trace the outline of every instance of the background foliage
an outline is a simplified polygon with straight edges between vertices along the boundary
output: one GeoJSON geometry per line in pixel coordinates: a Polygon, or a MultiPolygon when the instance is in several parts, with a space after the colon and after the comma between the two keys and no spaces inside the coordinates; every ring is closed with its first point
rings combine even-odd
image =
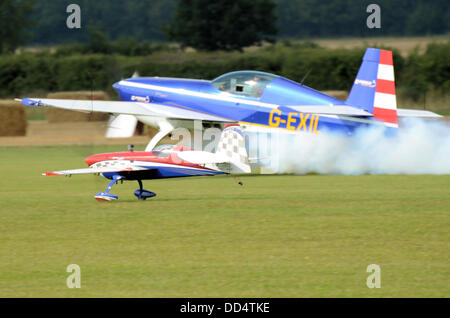
{"type": "Polygon", "coordinates": [[[0,0],[0,53],[10,52],[30,38],[30,34],[28,28],[33,25],[32,20],[28,19],[28,17],[33,10],[33,0],[0,0]]]}
{"type": "Polygon", "coordinates": [[[238,0],[218,2],[207,0],[179,0],[172,23],[167,29],[169,38],[178,42],[184,46],[188,46],[204,50],[240,50],[244,47],[261,43],[262,40],[273,41],[273,37],[277,32],[275,25],[276,18],[274,13],[275,5],[271,0],[238,0]]]}
{"type": "MultiPolygon", "coordinates": [[[[289,37],[294,38],[316,37],[389,35],[393,36],[414,35],[444,34],[449,32],[450,14],[450,4],[448,0],[376,0],[381,7],[382,29],[369,29],[365,27],[368,14],[365,9],[373,0],[364,0],[360,1],[346,0],[323,1],[317,0],[274,0],[275,8],[276,23],[279,38],[289,37]]],[[[70,30],[65,26],[67,15],[64,10],[73,0],[40,0],[35,2],[33,17],[38,24],[32,30],[34,36],[31,43],[52,44],[75,42],[87,42],[89,36],[87,28],[94,27],[101,29],[112,41],[122,37],[132,37],[139,41],[145,40],[160,41],[165,39],[163,28],[171,23],[177,4],[178,0],[131,0],[127,1],[117,0],[76,0],[82,10],[82,30],[70,30]]],[[[237,0],[214,2],[225,7],[237,0]]],[[[274,17],[268,16],[266,20],[269,24],[274,17]]]]}

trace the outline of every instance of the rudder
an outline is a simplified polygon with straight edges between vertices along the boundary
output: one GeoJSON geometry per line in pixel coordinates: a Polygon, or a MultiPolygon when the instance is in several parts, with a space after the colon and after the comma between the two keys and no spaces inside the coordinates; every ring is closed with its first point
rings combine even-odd
{"type": "Polygon", "coordinates": [[[248,173],[252,171],[249,164],[248,155],[245,146],[245,139],[239,126],[239,125],[226,125],[221,135],[220,140],[218,144],[216,154],[222,158],[225,158],[227,162],[231,163],[232,173],[248,173]]]}
{"type": "Polygon", "coordinates": [[[398,127],[397,106],[396,100],[394,72],[392,51],[378,49],[372,48],[368,48],[364,55],[363,60],[347,100],[345,104],[362,109],[373,114],[373,117],[385,123],[386,126],[393,127],[398,127]]]}

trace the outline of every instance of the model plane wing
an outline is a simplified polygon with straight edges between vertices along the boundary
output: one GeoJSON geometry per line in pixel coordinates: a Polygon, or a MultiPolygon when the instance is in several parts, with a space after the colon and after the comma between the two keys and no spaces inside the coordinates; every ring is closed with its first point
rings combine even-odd
{"type": "Polygon", "coordinates": [[[148,116],[161,117],[173,119],[177,119],[198,120],[214,122],[232,122],[234,121],[222,117],[187,109],[180,108],[175,106],[170,106],[161,104],[125,101],[101,101],[79,100],[51,99],[25,98],[20,100],[25,106],[44,107],[52,107],[76,111],[89,112],[100,112],[116,114],[123,114],[139,116],[148,116]]]}
{"type": "Polygon", "coordinates": [[[57,175],[65,175],[84,174],[88,174],[95,173],[93,174],[101,173],[120,172],[135,171],[150,170],[147,168],[136,166],[128,166],[126,167],[93,167],[77,169],[67,170],[56,171],[50,172],[45,172],[41,174],[46,176],[57,175]]]}

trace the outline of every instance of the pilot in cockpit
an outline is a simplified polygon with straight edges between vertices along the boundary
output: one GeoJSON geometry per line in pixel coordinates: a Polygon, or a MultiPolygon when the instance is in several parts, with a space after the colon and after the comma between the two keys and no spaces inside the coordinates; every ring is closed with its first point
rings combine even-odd
{"type": "Polygon", "coordinates": [[[251,96],[258,97],[262,94],[264,87],[264,85],[260,76],[255,75],[251,81],[249,81],[250,86],[251,84],[252,90],[251,96]]]}

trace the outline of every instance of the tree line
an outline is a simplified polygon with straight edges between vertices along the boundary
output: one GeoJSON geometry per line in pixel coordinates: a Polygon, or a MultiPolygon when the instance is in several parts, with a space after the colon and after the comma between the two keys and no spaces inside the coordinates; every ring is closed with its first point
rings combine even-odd
{"type": "Polygon", "coordinates": [[[199,0],[76,0],[81,9],[81,29],[69,29],[66,25],[67,14],[66,9],[73,0],[1,0],[0,5],[0,50],[10,50],[19,45],[36,44],[52,45],[67,43],[88,43],[91,30],[101,30],[109,40],[130,39],[137,41],[176,41],[186,45],[208,50],[221,49],[234,49],[263,40],[283,38],[393,36],[443,34],[449,33],[450,13],[450,2],[446,0],[377,0],[381,13],[381,28],[367,28],[366,21],[368,16],[367,7],[373,0],[350,1],[346,0],[323,1],[319,0],[233,0],[221,1],[199,0]]]}

